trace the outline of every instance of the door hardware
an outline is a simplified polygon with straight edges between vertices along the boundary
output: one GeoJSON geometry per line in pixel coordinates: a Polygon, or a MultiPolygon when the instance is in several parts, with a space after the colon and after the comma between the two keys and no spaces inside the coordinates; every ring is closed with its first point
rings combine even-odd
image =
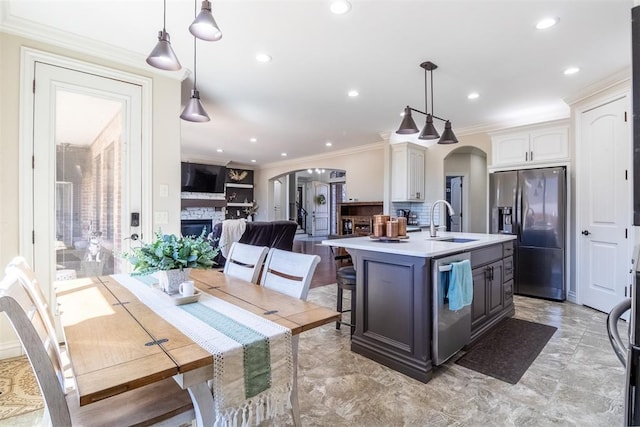
{"type": "Polygon", "coordinates": [[[135,241],[139,239],[139,235],[137,233],[133,233],[130,237],[131,240],[135,241]]]}
{"type": "Polygon", "coordinates": [[[581,233],[582,235],[587,236],[591,234],[588,230],[583,230],[581,233]]]}

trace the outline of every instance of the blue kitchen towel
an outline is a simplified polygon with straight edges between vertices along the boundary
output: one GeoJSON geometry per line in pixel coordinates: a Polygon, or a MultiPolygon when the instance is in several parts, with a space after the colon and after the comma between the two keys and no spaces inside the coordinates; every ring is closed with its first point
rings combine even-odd
{"type": "Polygon", "coordinates": [[[457,262],[451,263],[448,298],[449,296],[449,309],[452,311],[456,311],[471,304],[473,297],[473,286],[471,266],[469,259],[457,262]]]}

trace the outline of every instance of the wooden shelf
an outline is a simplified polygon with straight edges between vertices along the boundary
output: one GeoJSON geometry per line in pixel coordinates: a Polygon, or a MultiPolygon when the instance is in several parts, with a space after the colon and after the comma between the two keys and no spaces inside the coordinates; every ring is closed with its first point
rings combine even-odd
{"type": "Polygon", "coordinates": [[[234,168],[227,168],[227,177],[225,185],[226,202],[226,212],[225,219],[231,219],[246,218],[245,209],[253,206],[254,194],[254,187],[253,182],[254,174],[253,170],[234,168]]]}
{"type": "Polygon", "coordinates": [[[383,214],[383,202],[351,202],[338,204],[338,231],[339,235],[353,235],[366,236],[372,234],[372,227],[373,215],[383,214]]]}
{"type": "Polygon", "coordinates": [[[184,199],[184,197],[181,201],[181,205],[182,209],[189,207],[189,208],[194,207],[207,207],[222,208],[227,205],[226,200],[222,199],[184,199]]]}

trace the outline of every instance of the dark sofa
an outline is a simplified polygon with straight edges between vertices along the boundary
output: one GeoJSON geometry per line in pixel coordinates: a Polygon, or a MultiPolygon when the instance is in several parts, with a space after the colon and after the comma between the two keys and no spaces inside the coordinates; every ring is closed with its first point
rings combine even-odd
{"type": "MultiPolygon", "coordinates": [[[[282,220],[278,221],[267,221],[247,222],[245,230],[238,242],[259,246],[264,246],[291,251],[298,224],[293,221],[287,221],[282,220]]],[[[222,231],[222,223],[218,223],[213,226],[211,237],[216,248],[222,231]]],[[[222,252],[218,254],[214,260],[220,267],[224,266],[226,259],[222,256],[222,252]]]]}

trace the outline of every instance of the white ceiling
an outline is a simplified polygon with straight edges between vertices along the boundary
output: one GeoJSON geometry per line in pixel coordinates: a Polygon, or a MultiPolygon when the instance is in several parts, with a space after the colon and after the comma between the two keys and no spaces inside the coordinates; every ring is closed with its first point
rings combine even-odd
{"type": "MultiPolygon", "coordinates": [[[[206,124],[181,122],[184,158],[248,163],[255,158],[257,165],[282,160],[281,153],[286,151],[288,159],[377,142],[398,127],[405,104],[424,110],[424,72],[418,64],[429,59],[440,67],[433,72],[435,115],[451,120],[457,136],[478,130],[569,116],[566,100],[577,96],[588,87],[608,78],[630,72],[630,12],[633,0],[508,0],[499,1],[465,0],[452,1],[353,0],[350,13],[336,16],[329,11],[329,0],[268,1],[213,0],[213,13],[224,35],[219,42],[198,41],[197,83],[203,103],[212,120],[206,124]],[[560,19],[556,26],[544,31],[534,29],[538,19],[550,16],[560,19]],[[272,63],[258,64],[254,56],[261,51],[273,56],[272,63]],[[562,73],[569,66],[580,67],[580,73],[568,77],[562,73]],[[476,90],[481,98],[469,101],[466,94],[476,90]],[[346,92],[355,88],[361,96],[349,99],[346,92]]],[[[32,37],[104,54],[150,70],[144,59],[156,43],[157,31],[162,27],[162,1],[48,0],[5,0],[0,11],[0,29],[11,32],[30,32],[32,37]]],[[[193,70],[193,39],[187,29],[194,15],[194,1],[167,0],[167,30],[183,67],[193,70]]],[[[188,99],[191,79],[183,84],[183,103],[188,99]]],[[[424,124],[424,116],[414,115],[419,128],[424,124]]],[[[435,122],[441,133],[442,123],[435,122]]]]}

